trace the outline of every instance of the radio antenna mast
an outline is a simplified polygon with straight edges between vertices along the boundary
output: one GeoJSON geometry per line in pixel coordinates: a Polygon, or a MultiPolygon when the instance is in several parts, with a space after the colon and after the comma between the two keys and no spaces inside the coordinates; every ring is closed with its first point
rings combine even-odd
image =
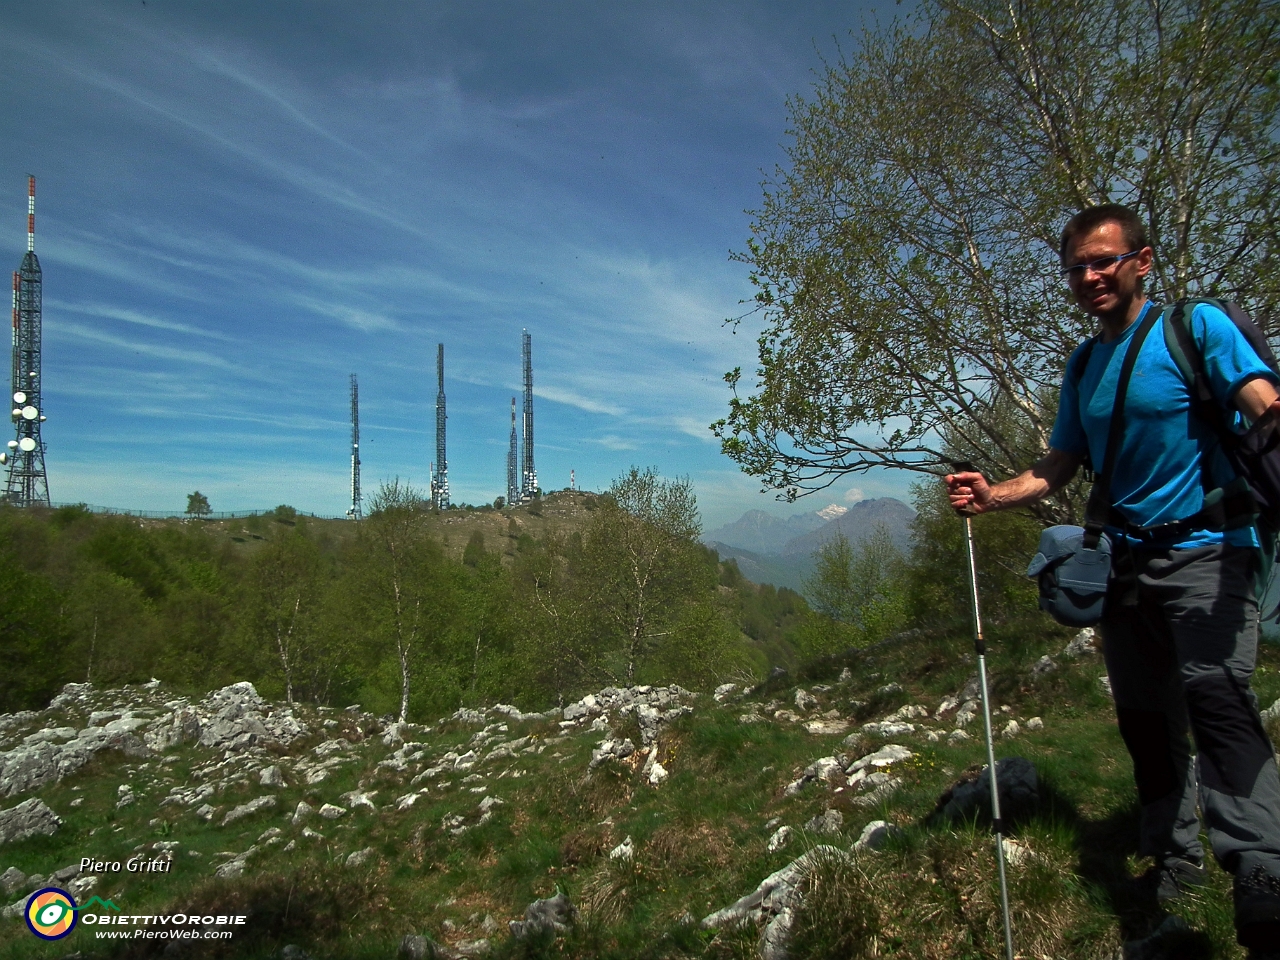
{"type": "Polygon", "coordinates": [[[29,175],[27,251],[13,277],[13,350],[11,380],[13,408],[12,415],[16,428],[15,438],[7,443],[8,451],[0,455],[0,463],[8,462],[9,468],[4,499],[17,507],[50,506],[45,460],[45,447],[41,438],[41,423],[45,421],[41,399],[42,295],[42,272],[34,247],[35,225],[35,177],[29,175]]]}
{"type": "Polygon", "coordinates": [[[531,357],[531,338],[526,329],[522,334],[523,381],[523,447],[521,489],[522,500],[531,500],[536,494],[538,483],[534,459],[534,422],[533,399],[533,381],[531,357]]]}
{"type": "Polygon", "coordinates": [[[351,505],[347,512],[348,518],[355,520],[362,520],[360,478],[358,389],[357,375],[353,372],[350,376],[350,396],[352,429],[351,450],[351,505]]]}
{"type": "Polygon", "coordinates": [[[438,391],[436,403],[436,461],[435,472],[432,488],[432,495],[435,507],[439,510],[447,509],[450,505],[446,449],[446,400],[444,386],[444,344],[438,344],[437,363],[438,391]]]}

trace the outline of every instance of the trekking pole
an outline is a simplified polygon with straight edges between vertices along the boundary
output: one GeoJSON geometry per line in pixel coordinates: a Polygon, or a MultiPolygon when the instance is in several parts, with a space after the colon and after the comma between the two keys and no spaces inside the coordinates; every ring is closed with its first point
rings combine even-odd
{"type": "MultiPolygon", "coordinates": [[[[1014,956],[1003,845],[1003,822],[1001,816],[991,720],[991,716],[985,662],[985,646],[980,617],[974,545],[971,517],[964,513],[965,535],[975,641],[975,651],[977,656],[988,760],[988,766],[999,878],[1007,960],[1014,960],[1014,956]]],[[[970,463],[954,463],[953,468],[960,472],[978,472],[970,463]]]]}

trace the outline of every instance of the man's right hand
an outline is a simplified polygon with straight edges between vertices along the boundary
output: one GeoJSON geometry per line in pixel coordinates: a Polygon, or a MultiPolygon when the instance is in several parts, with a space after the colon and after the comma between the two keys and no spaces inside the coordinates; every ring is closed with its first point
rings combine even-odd
{"type": "Polygon", "coordinates": [[[962,472],[945,475],[944,480],[948,488],[948,496],[952,508],[961,515],[975,515],[983,512],[992,500],[991,488],[981,473],[975,472],[962,472]]]}

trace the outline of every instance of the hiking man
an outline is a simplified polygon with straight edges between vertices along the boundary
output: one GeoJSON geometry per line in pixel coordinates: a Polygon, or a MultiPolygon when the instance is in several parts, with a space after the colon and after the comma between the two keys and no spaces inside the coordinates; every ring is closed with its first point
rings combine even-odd
{"type": "MultiPolygon", "coordinates": [[[[1280,785],[1273,748],[1264,730],[1249,683],[1255,664],[1259,614],[1258,581],[1268,540],[1252,523],[1225,524],[1205,507],[1205,493],[1234,479],[1212,427],[1195,414],[1187,386],[1157,324],[1141,345],[1125,397],[1122,438],[1111,474],[1108,532],[1113,544],[1114,568],[1099,629],[1122,737],[1132,758],[1141,808],[1139,854],[1156,859],[1139,883],[1162,904],[1206,879],[1196,806],[1198,797],[1215,858],[1233,876],[1236,934],[1252,960],[1280,960],[1280,785]],[[1198,757],[1193,757],[1187,726],[1194,734],[1198,757]]],[[[1103,465],[1120,368],[1134,332],[1154,306],[1142,291],[1154,257],[1141,219],[1126,207],[1110,204],[1087,208],[1070,220],[1061,234],[1061,270],[1079,306],[1099,321],[1100,335],[1088,350],[1077,348],[1068,364],[1048,454],[1023,474],[993,485],[977,472],[946,475],[951,506],[970,515],[1018,507],[1049,496],[1071,480],[1087,455],[1095,466],[1103,465]]],[[[1275,378],[1225,313],[1201,303],[1190,319],[1215,399],[1254,421],[1273,405],[1280,409],[1275,378]]]]}

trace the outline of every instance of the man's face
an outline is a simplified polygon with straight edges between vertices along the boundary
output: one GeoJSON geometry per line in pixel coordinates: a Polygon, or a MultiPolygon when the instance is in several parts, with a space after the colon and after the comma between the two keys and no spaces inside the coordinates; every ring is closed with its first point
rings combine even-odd
{"type": "MultiPolygon", "coordinates": [[[[1152,263],[1152,249],[1145,246],[1138,255],[1102,270],[1092,269],[1074,271],[1068,275],[1068,284],[1079,305],[1089,314],[1096,317],[1120,316],[1126,313],[1140,291],[1140,281],[1149,273],[1152,263]]],[[[1131,253],[1119,222],[1105,222],[1092,230],[1081,235],[1069,244],[1063,255],[1063,266],[1068,267],[1131,253]]]]}

